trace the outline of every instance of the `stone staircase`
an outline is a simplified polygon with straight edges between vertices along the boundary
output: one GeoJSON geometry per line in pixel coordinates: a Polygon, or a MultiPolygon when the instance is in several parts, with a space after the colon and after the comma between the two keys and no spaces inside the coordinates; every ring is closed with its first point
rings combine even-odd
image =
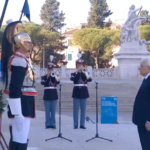
{"type": "MultiPolygon", "coordinates": [[[[124,81],[120,82],[116,81],[111,82],[107,81],[103,81],[99,83],[98,88],[99,107],[100,109],[100,97],[103,96],[117,96],[118,98],[118,111],[121,112],[131,112],[133,108],[133,106],[134,100],[138,90],[141,83],[141,81],[129,82],[124,81]]],[[[62,111],[67,112],[72,112],[73,109],[72,104],[72,94],[73,84],[70,82],[64,82],[66,83],[62,83],[62,94],[61,92],[62,98],[61,96],[62,104],[62,111]]],[[[89,82],[88,86],[90,97],[88,100],[87,107],[87,111],[90,112],[95,112],[95,111],[96,91],[94,82],[90,83],[89,82]]],[[[39,110],[44,110],[43,99],[43,86],[38,83],[37,82],[36,88],[39,94],[36,98],[36,109],[39,110]]],[[[58,106],[60,105],[57,105],[57,109],[58,111],[58,106]]],[[[58,88],[59,90],[59,87],[58,88]]]]}

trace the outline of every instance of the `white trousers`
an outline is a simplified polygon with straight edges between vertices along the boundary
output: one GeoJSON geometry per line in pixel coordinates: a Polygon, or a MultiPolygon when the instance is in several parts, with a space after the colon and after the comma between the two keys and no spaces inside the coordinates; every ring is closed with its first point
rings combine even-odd
{"type": "Polygon", "coordinates": [[[29,133],[30,125],[30,118],[25,118],[25,120],[23,124],[21,132],[20,130],[19,132],[14,121],[14,119],[11,119],[12,129],[12,134],[13,138],[12,141],[23,144],[27,143],[27,141],[29,133]]]}

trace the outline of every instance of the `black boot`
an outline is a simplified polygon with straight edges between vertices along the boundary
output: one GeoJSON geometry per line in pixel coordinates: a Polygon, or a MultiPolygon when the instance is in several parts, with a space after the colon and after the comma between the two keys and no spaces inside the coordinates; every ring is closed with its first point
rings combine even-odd
{"type": "Polygon", "coordinates": [[[28,144],[29,143],[23,144],[19,143],[18,149],[16,150],[27,150],[28,144]]]}
{"type": "Polygon", "coordinates": [[[20,143],[15,142],[14,143],[11,139],[9,145],[9,150],[18,150],[19,144],[20,143]]]}
{"type": "Polygon", "coordinates": [[[12,126],[9,126],[10,136],[9,146],[9,150],[17,150],[19,145],[19,143],[15,142],[12,141],[12,126]]]}
{"type": "Polygon", "coordinates": [[[12,140],[12,126],[9,126],[10,135],[10,139],[9,146],[12,140]]]}

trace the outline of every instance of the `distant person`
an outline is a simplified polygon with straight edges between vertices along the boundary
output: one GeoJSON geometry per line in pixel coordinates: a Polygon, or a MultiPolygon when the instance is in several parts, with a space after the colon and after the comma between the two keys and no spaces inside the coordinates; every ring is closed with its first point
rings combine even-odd
{"type": "Polygon", "coordinates": [[[55,119],[56,109],[58,97],[57,88],[57,84],[59,84],[60,80],[59,82],[59,78],[55,73],[54,75],[53,70],[54,65],[53,63],[49,63],[48,66],[47,70],[47,74],[46,75],[41,77],[41,84],[44,85],[44,94],[43,98],[45,107],[45,119],[46,119],[45,123],[45,127],[46,129],[51,128],[56,129],[56,123],[55,119]]]}
{"type": "MultiPolygon", "coordinates": [[[[76,62],[76,65],[77,71],[73,73],[71,73],[71,77],[70,80],[73,81],[74,85],[72,96],[73,100],[73,115],[74,125],[74,129],[77,129],[78,127],[78,118],[79,108],[81,109],[80,122],[80,128],[85,129],[86,129],[85,124],[86,108],[87,102],[87,98],[89,98],[89,94],[88,90],[87,83],[92,81],[92,80],[88,72],[84,71],[84,60],[83,60],[79,58],[76,62]]],[[[83,55],[79,56],[80,57],[83,55]]]]}
{"type": "Polygon", "coordinates": [[[134,107],[133,112],[133,122],[136,126],[137,124],[138,132],[142,148],[142,150],[150,150],[150,58],[144,58],[146,59],[142,59],[139,70],[140,70],[140,74],[144,77],[144,79],[139,90],[135,99],[134,107]]]}

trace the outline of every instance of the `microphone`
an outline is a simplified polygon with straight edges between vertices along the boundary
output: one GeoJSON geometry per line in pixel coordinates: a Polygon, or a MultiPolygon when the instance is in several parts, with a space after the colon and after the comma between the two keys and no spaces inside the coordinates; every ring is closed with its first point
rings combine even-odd
{"type": "Polygon", "coordinates": [[[98,81],[95,81],[95,84],[98,84],[98,81]]]}

